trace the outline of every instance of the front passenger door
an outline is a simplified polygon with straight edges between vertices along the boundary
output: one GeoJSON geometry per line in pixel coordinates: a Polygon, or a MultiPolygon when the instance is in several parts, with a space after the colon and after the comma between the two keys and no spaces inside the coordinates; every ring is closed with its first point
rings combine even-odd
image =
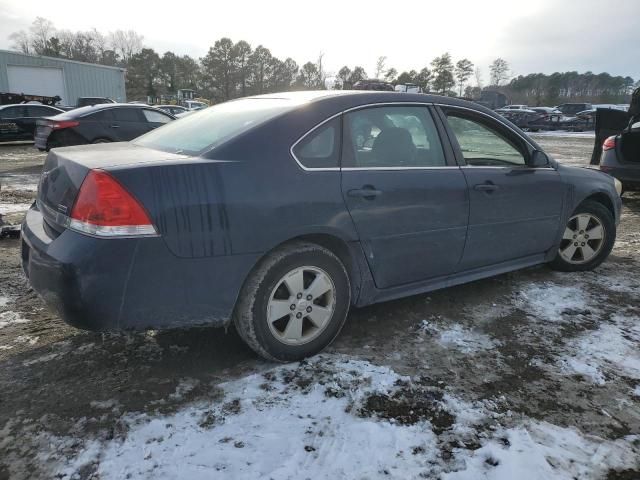
{"type": "Polygon", "coordinates": [[[528,164],[533,149],[514,132],[491,117],[458,108],[445,108],[444,112],[452,141],[469,187],[470,209],[468,237],[460,269],[467,270],[544,253],[554,245],[560,225],[564,188],[558,172],[551,166],[532,168],[528,164]]]}

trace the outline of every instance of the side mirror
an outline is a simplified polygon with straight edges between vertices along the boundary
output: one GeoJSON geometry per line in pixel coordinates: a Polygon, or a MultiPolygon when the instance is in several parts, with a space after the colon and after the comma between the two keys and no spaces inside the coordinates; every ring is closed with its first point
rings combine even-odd
{"type": "Polygon", "coordinates": [[[534,168],[545,167],[549,165],[550,163],[549,157],[543,151],[535,150],[531,157],[530,166],[534,168]]]}

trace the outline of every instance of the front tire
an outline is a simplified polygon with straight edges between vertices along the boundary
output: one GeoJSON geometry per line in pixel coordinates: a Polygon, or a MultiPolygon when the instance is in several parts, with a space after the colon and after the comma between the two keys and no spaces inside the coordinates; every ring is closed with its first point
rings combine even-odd
{"type": "Polygon", "coordinates": [[[348,273],[339,258],[326,248],[312,243],[297,242],[284,246],[265,257],[253,270],[242,289],[234,313],[234,323],[240,336],[254,351],[267,360],[286,362],[299,360],[318,353],[330,344],[339,333],[346,319],[351,301],[351,288],[348,273]]]}
{"type": "Polygon", "coordinates": [[[614,219],[611,211],[599,202],[588,200],[578,206],[566,225],[557,255],[550,265],[554,269],[568,272],[592,270],[601,264],[609,255],[615,242],[616,230],[614,219]]]}

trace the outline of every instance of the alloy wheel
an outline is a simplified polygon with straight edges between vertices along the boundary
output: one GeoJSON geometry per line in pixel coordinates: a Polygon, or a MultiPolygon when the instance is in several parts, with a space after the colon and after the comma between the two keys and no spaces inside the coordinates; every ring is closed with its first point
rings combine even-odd
{"type": "Polygon", "coordinates": [[[290,271],[279,280],[271,293],[267,307],[267,319],[270,331],[279,341],[288,345],[300,345],[310,342],[319,336],[330,322],[335,309],[336,290],[333,280],[325,271],[319,268],[310,266],[303,266],[290,271]]]}
{"type": "Polygon", "coordinates": [[[560,247],[560,256],[567,262],[573,264],[583,264],[589,262],[599,254],[605,243],[605,235],[606,233],[601,220],[593,214],[585,213],[580,213],[570,218],[563,234],[562,241],[560,247]]]}

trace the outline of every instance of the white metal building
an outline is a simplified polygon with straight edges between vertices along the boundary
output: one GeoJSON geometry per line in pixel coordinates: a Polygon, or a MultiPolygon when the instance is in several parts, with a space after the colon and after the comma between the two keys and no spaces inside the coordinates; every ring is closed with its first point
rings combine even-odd
{"type": "Polygon", "coordinates": [[[35,95],[54,96],[58,95],[62,98],[61,105],[75,105],[79,97],[108,97],[118,102],[126,102],[125,83],[125,69],[121,68],[80,62],[65,59],[24,54],[12,51],[0,50],[0,92],[35,95]]]}

